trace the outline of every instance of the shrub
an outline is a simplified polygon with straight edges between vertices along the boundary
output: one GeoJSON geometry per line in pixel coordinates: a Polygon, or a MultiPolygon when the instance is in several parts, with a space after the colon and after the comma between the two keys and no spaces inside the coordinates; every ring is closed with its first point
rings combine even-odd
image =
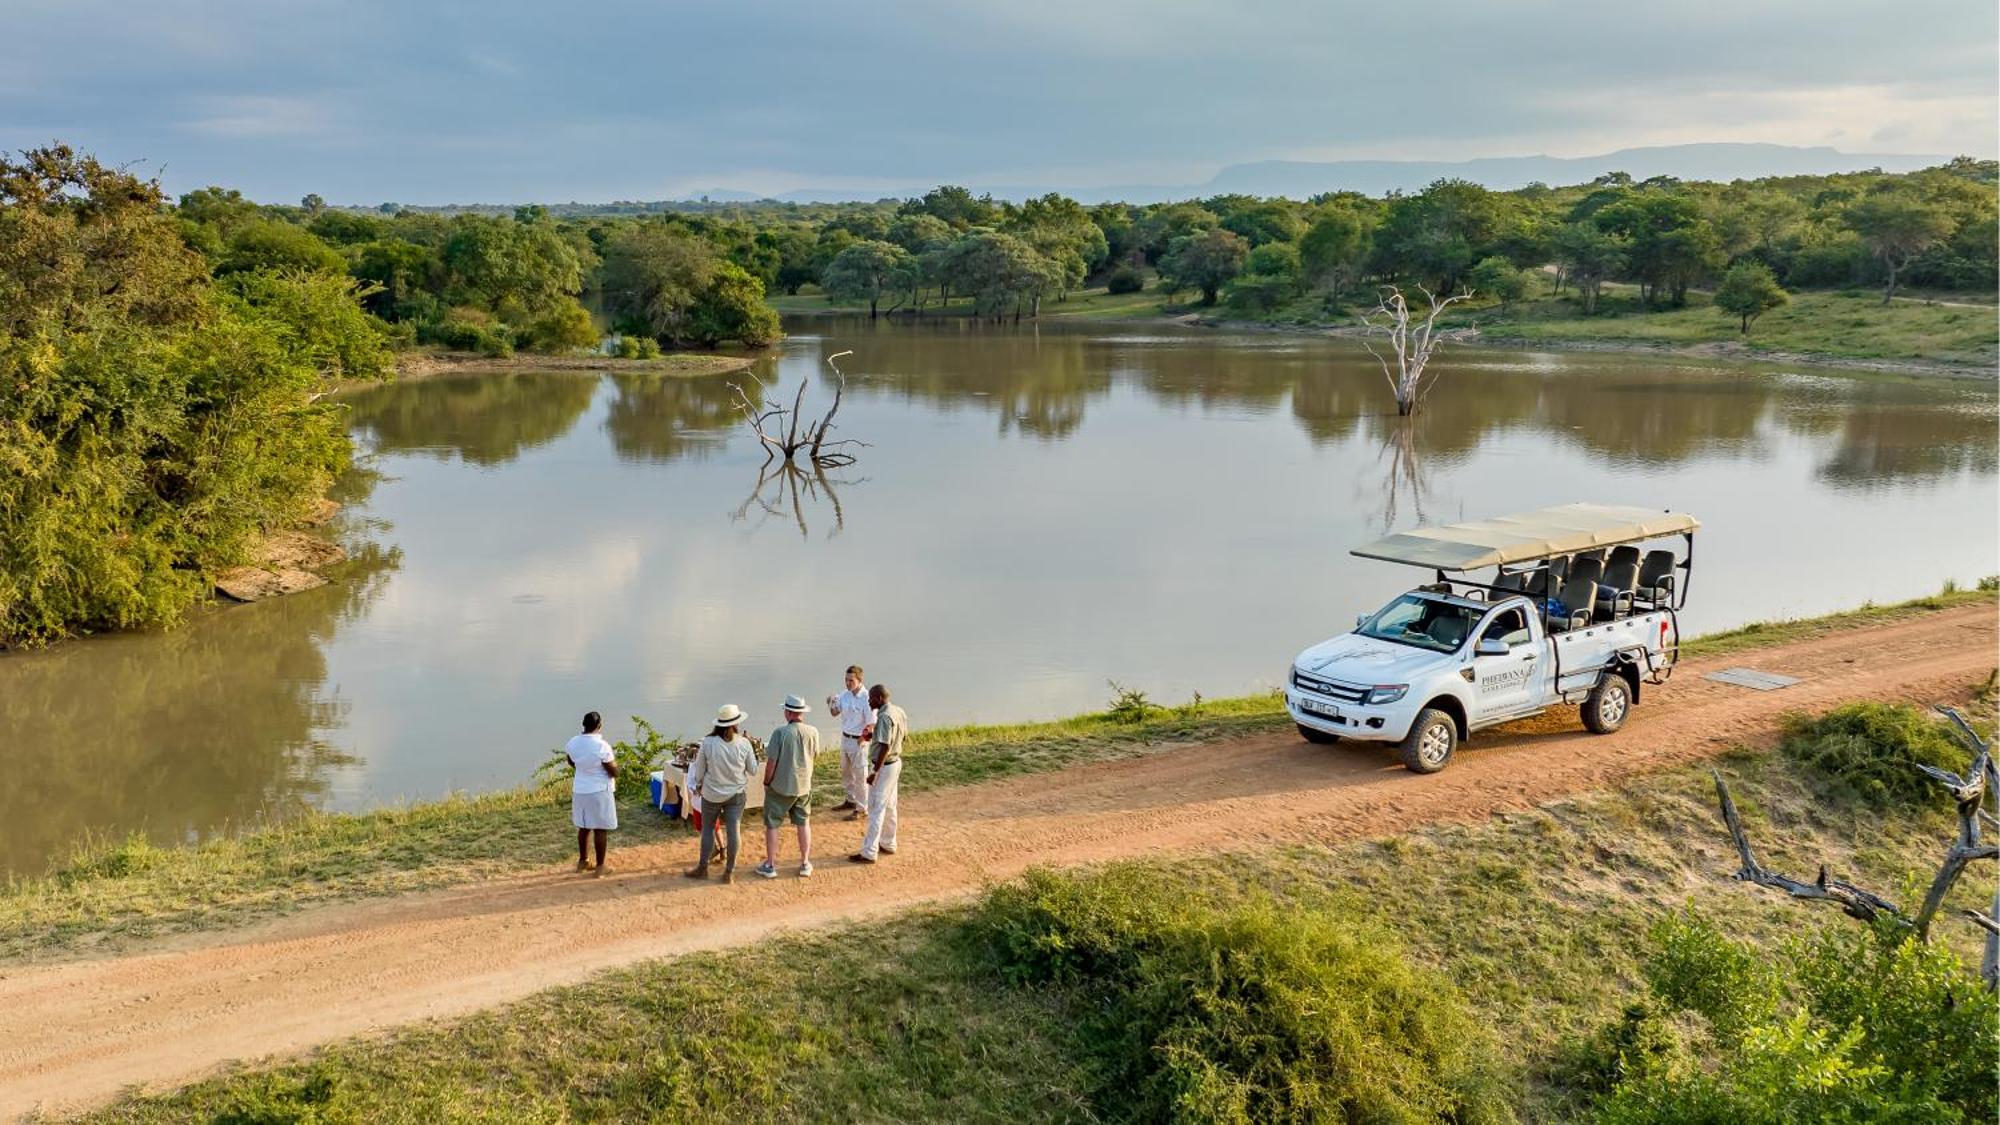
{"type": "Polygon", "coordinates": [[[627,333],[619,338],[616,354],[619,358],[634,359],[645,359],[658,358],[661,354],[660,346],[656,340],[647,335],[627,333]]]}
{"type": "Polygon", "coordinates": [[[1651,993],[1674,1010],[1692,1011],[1703,1016],[1725,1042],[1735,1043],[1750,1028],[1770,1021],[1777,1011],[1781,987],[1769,964],[1744,945],[1728,940],[1711,922],[1689,911],[1668,918],[1655,927],[1652,936],[1656,949],[1643,968],[1651,993]]]}
{"type": "Polygon", "coordinates": [[[353,285],[343,276],[259,272],[217,285],[201,258],[187,248],[157,186],[58,146],[0,160],[0,342],[0,534],[0,643],[39,642],[83,630],[172,624],[210,592],[212,572],[244,560],[261,534],[303,518],[346,463],[350,448],[339,407],[317,400],[333,377],[379,375],[387,368],[379,333],[355,303],[353,285]]]}
{"type": "Polygon", "coordinates": [[[1656,929],[1657,950],[1645,967],[1650,996],[1598,1039],[1597,1070],[1615,1079],[1597,1108],[1598,1121],[1616,1123],[1775,1121],[1992,1121],[2000,1110],[1991,1064],[2000,1049],[2000,1001],[1947,949],[1922,943],[1891,922],[1874,929],[1837,924],[1790,946],[1775,965],[1690,915],[1656,929]],[[1678,1011],[1694,1012],[1716,1033],[1712,1040],[1670,1019],[1678,1011]],[[1615,1062],[1602,1052],[1618,1048],[1615,1062]]]}
{"type": "Polygon", "coordinates": [[[1915,768],[1920,763],[1961,772],[1969,765],[1970,754],[1942,724],[1910,705],[1863,702],[1844,705],[1818,716],[1790,715],[1784,721],[1781,752],[1834,785],[1877,807],[1944,800],[1944,791],[1915,768]]]}
{"type": "Polygon", "coordinates": [[[1319,1120],[1480,1122],[1509,1120],[1489,1041],[1449,983],[1413,966],[1385,939],[1351,930],[1328,916],[1256,901],[1221,908],[1160,893],[1157,876],[1136,867],[1089,878],[1037,871],[990,894],[967,924],[998,976],[1014,985],[1065,989],[1083,1013],[1092,1094],[1102,1117],[1143,1121],[1249,1122],[1319,1120]]]}
{"type": "Polygon", "coordinates": [[[1108,715],[1117,721],[1134,723],[1142,721],[1154,711],[1159,709],[1158,705],[1152,703],[1144,691],[1127,687],[1114,680],[1107,682],[1114,695],[1108,709],[1108,715]]]}
{"type": "Polygon", "coordinates": [[[1130,266],[1122,266],[1112,271],[1106,282],[1107,293],[1117,295],[1142,292],[1145,285],[1144,274],[1139,270],[1130,266]]]}
{"type": "Polygon", "coordinates": [[[1919,942],[1899,927],[1886,922],[1879,932],[1847,926],[1826,930],[1792,950],[1803,1002],[1817,1020],[1832,1028],[1861,1027],[1866,1033],[1856,1052],[1866,1062],[1886,1067],[1902,1084],[1930,1093],[1975,1120],[1996,1120],[1995,1058],[2000,1056],[2000,1003],[1948,948],[1919,942]]]}
{"type": "Polygon", "coordinates": [[[593,347],[600,343],[600,335],[588,311],[572,299],[559,304],[530,323],[527,334],[529,346],[539,351],[562,352],[593,347]]]}

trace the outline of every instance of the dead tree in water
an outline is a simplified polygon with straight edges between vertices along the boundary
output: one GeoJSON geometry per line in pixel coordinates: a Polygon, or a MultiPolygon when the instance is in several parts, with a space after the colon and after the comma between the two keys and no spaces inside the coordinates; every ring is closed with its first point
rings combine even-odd
{"type": "MultiPolygon", "coordinates": [[[[1949,789],[1956,803],[1959,828],[1914,918],[1884,897],[1843,881],[1829,879],[1823,863],[1814,882],[1806,883],[1765,868],[1756,860],[1729,790],[1719,771],[1713,771],[1723,819],[1735,842],[1742,863],[1734,878],[1783,891],[1795,898],[1833,902],[1848,916],[1871,923],[1886,916],[1908,929],[1920,941],[1928,942],[1932,925],[1952,887],[1972,860],[2000,858],[2000,847],[1982,841],[1982,823],[2000,829],[2000,769],[1996,768],[1990,743],[1980,737],[1957,710],[1940,708],[1976,755],[1964,776],[1921,763],[1917,768],[1949,789]]],[[[1990,989],[2000,989],[2000,891],[1997,887],[1991,914],[1970,910],[1961,912],[1987,932],[1981,974],[1990,989]]]]}
{"type": "Polygon", "coordinates": [[[804,395],[808,379],[802,378],[793,403],[788,409],[773,401],[764,401],[761,410],[739,384],[728,384],[737,394],[738,406],[766,452],[766,464],[780,456],[786,464],[796,464],[802,457],[817,468],[838,467],[854,464],[855,456],[841,448],[846,446],[865,447],[867,443],[852,439],[827,440],[844,393],[845,378],[834,361],[852,352],[842,351],[826,358],[836,377],[833,400],[825,415],[816,423],[806,422],[801,430],[804,395]]]}
{"type": "Polygon", "coordinates": [[[1430,303],[1429,313],[1420,322],[1413,324],[1413,315],[1401,290],[1394,286],[1387,286],[1377,308],[1360,320],[1368,330],[1385,334],[1395,355],[1395,367],[1363,337],[1363,345],[1378,361],[1395,397],[1399,415],[1410,416],[1416,411],[1428,389],[1423,383],[1426,368],[1439,346],[1448,340],[1461,340],[1477,334],[1475,328],[1441,333],[1436,328],[1436,320],[1446,308],[1473,295],[1470,290],[1440,299],[1421,286],[1417,287],[1430,303]]]}

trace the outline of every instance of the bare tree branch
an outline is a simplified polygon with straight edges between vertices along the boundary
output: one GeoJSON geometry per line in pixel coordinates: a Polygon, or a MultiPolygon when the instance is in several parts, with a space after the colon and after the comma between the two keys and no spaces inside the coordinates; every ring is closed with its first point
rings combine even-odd
{"type": "Polygon", "coordinates": [[[1472,297],[1470,290],[1440,299],[1420,284],[1414,287],[1427,299],[1430,309],[1421,322],[1413,327],[1411,312],[1404,294],[1394,285],[1387,286],[1372,314],[1359,318],[1364,326],[1385,336],[1396,357],[1396,370],[1391,371],[1388,360],[1363,339],[1363,345],[1377,359],[1390,386],[1401,415],[1413,415],[1438,377],[1434,371],[1429,386],[1424,383],[1427,366],[1439,347],[1446,342],[1464,339],[1476,334],[1474,329],[1440,332],[1437,328],[1438,317],[1451,305],[1472,297]],[[1378,322],[1376,314],[1386,319],[1378,322]]]}
{"type": "Polygon", "coordinates": [[[829,443],[826,439],[842,401],[846,378],[833,361],[852,352],[842,351],[827,358],[837,378],[833,400],[825,415],[816,423],[803,423],[803,402],[809,380],[802,378],[790,408],[766,400],[761,411],[740,385],[728,384],[737,394],[737,406],[765,450],[767,463],[780,457],[788,466],[798,461],[803,451],[805,461],[817,467],[839,467],[855,463],[855,454],[838,449],[846,445],[866,448],[867,443],[852,439],[843,439],[829,443]]]}
{"type": "Polygon", "coordinates": [[[1888,900],[1846,882],[1829,879],[1823,864],[1814,883],[1806,883],[1766,869],[1755,858],[1727,785],[1719,770],[1712,770],[1724,820],[1738,849],[1741,866],[1732,878],[1784,891],[1795,898],[1832,901],[1851,917],[1870,922],[1885,914],[1908,924],[1903,912],[1888,900]]]}

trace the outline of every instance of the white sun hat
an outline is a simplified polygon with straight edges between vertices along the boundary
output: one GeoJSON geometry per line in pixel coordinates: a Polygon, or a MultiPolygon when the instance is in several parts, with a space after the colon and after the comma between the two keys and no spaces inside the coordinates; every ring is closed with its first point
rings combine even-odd
{"type": "Polygon", "coordinates": [[[800,696],[794,694],[786,697],[783,706],[783,710],[801,714],[809,712],[810,708],[800,696]]]}
{"type": "Polygon", "coordinates": [[[740,724],[746,716],[736,704],[727,704],[718,709],[715,725],[725,727],[741,725],[740,724]]]}

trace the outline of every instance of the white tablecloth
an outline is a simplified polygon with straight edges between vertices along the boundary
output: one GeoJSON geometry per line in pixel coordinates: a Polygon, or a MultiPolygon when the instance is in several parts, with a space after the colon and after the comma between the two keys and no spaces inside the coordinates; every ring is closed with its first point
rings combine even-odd
{"type": "MultiPolygon", "coordinates": [[[[661,771],[664,783],[674,792],[668,795],[668,802],[680,804],[682,820],[690,818],[693,810],[684,798],[686,786],[686,769],[668,763],[661,771]]],[[[764,788],[761,781],[761,767],[750,775],[746,789],[746,809],[761,809],[764,802],[764,788]]]]}

